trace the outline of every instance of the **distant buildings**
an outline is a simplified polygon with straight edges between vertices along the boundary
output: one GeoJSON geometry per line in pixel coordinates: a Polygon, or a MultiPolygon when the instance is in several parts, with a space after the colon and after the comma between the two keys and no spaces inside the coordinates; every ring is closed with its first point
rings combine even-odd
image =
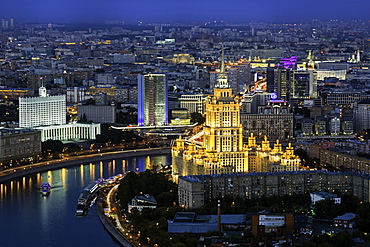
{"type": "Polygon", "coordinates": [[[147,74],[145,75],[138,75],[138,126],[163,125],[168,125],[168,88],[167,79],[165,74],[147,74]]]}

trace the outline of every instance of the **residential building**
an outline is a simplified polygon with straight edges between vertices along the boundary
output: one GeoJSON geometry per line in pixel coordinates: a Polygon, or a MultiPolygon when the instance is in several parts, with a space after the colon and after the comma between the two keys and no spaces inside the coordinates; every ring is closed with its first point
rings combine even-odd
{"type": "Polygon", "coordinates": [[[367,202],[370,202],[370,177],[367,173],[353,172],[331,172],[324,170],[319,170],[315,171],[297,171],[273,172],[262,172],[229,174],[186,176],[178,178],[179,190],[179,205],[188,208],[203,206],[206,201],[224,196],[238,197],[242,197],[250,199],[257,198],[264,196],[278,196],[287,195],[308,193],[316,191],[327,191],[331,193],[338,191],[344,194],[354,195],[367,202]]]}

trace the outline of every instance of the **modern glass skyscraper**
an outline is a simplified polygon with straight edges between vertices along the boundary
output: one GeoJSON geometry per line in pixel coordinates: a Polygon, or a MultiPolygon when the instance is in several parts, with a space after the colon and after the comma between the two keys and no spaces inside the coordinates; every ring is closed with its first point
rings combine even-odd
{"type": "Polygon", "coordinates": [[[163,125],[168,125],[168,86],[167,79],[165,74],[148,74],[146,75],[139,75],[138,78],[138,126],[163,125]]]}
{"type": "Polygon", "coordinates": [[[291,97],[293,98],[302,99],[317,98],[317,85],[316,72],[309,70],[302,71],[298,70],[294,70],[291,74],[291,97]]]}

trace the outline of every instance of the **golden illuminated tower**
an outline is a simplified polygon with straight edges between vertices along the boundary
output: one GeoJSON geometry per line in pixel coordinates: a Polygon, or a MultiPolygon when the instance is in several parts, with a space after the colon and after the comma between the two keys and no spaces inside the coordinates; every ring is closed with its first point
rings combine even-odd
{"type": "Polygon", "coordinates": [[[206,120],[204,128],[203,145],[205,152],[210,154],[213,153],[213,156],[216,160],[216,162],[205,162],[204,168],[205,174],[214,174],[227,173],[244,172],[248,171],[245,152],[243,150],[243,143],[242,126],[240,123],[240,105],[234,97],[232,90],[229,86],[227,76],[225,72],[224,57],[224,49],[222,49],[221,71],[216,85],[214,89],[214,95],[208,98],[206,105],[206,120]]]}
{"type": "Polygon", "coordinates": [[[190,145],[185,149],[184,140],[178,140],[179,143],[173,149],[173,155],[176,156],[181,149],[185,150],[181,159],[174,157],[173,168],[175,173],[179,175],[212,174],[235,173],[248,171],[247,160],[247,152],[243,148],[243,142],[242,127],[240,119],[240,105],[237,98],[235,98],[228,83],[228,78],[225,72],[224,55],[224,50],[222,46],[221,67],[220,74],[214,89],[214,95],[207,98],[206,106],[206,120],[202,133],[202,142],[198,146],[190,145]]]}
{"type": "MultiPolygon", "coordinates": [[[[243,130],[240,118],[240,112],[241,108],[240,99],[232,94],[232,90],[228,83],[228,78],[225,72],[224,55],[224,51],[222,46],[222,57],[220,74],[214,89],[214,95],[207,98],[205,116],[206,114],[206,120],[202,131],[187,139],[180,138],[176,140],[175,144],[172,148],[172,174],[176,182],[178,176],[197,175],[207,174],[211,175],[216,174],[226,174],[263,171],[269,169],[271,163],[280,163],[280,156],[284,153],[281,149],[281,144],[277,143],[273,149],[270,148],[267,139],[262,143],[262,147],[256,143],[256,137],[252,136],[248,138],[248,144],[243,145],[243,130]],[[272,153],[274,155],[274,159],[269,158],[272,153]]],[[[289,165],[294,164],[299,164],[299,160],[295,163],[290,162],[289,165]]],[[[280,171],[285,167],[279,166],[280,171]]],[[[291,158],[297,158],[287,155],[291,158]]]]}

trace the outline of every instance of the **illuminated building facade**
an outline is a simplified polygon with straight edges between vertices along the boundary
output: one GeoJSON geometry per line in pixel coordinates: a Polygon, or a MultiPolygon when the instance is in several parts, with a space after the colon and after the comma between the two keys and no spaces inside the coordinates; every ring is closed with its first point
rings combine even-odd
{"type": "Polygon", "coordinates": [[[281,144],[277,143],[272,150],[267,139],[261,145],[257,145],[256,137],[252,135],[248,138],[248,144],[243,144],[243,128],[240,115],[241,108],[240,99],[232,94],[232,89],[229,87],[224,65],[224,54],[222,50],[222,55],[221,72],[214,90],[214,95],[207,98],[206,107],[206,120],[202,131],[187,139],[177,139],[172,150],[172,172],[175,179],[179,176],[208,174],[212,175],[217,174],[226,174],[250,172],[270,170],[298,170],[300,162],[299,158],[293,154],[293,148],[289,147],[285,153],[282,149],[281,144]],[[280,167],[270,165],[282,165],[280,167]]]}
{"type": "Polygon", "coordinates": [[[3,165],[5,163],[10,163],[15,162],[22,159],[29,160],[35,160],[41,153],[41,134],[39,131],[27,129],[1,128],[0,131],[0,165],[3,165]]]}
{"type": "Polygon", "coordinates": [[[205,103],[207,96],[203,94],[197,94],[193,95],[181,95],[180,99],[179,97],[180,106],[181,108],[185,108],[189,110],[190,113],[194,113],[195,112],[203,114],[205,113],[205,103]]]}
{"type": "Polygon", "coordinates": [[[291,74],[291,98],[300,99],[318,98],[317,97],[317,74],[315,71],[309,70],[302,71],[300,70],[293,70],[291,74]]]}
{"type": "Polygon", "coordinates": [[[0,88],[0,97],[7,100],[17,100],[21,97],[26,97],[32,94],[33,92],[33,90],[32,89],[24,88],[0,88]]]}
{"type": "Polygon", "coordinates": [[[19,98],[19,127],[26,128],[38,126],[42,126],[60,124],[66,124],[66,95],[50,96],[46,94],[46,87],[40,87],[39,92],[40,97],[23,97],[19,98]]]}
{"type": "Polygon", "coordinates": [[[96,139],[96,135],[101,134],[101,128],[100,124],[93,123],[89,124],[78,123],[74,122],[69,124],[57,125],[37,127],[35,129],[41,132],[41,141],[44,142],[48,140],[72,141],[87,140],[91,140],[96,139]]]}
{"type": "Polygon", "coordinates": [[[168,86],[167,79],[165,74],[149,74],[145,75],[139,75],[138,78],[138,126],[163,125],[168,125],[168,86]]]}
{"type": "Polygon", "coordinates": [[[19,127],[24,128],[32,128],[41,131],[41,141],[54,140],[68,141],[85,140],[96,139],[96,135],[100,133],[100,124],[80,124],[78,123],[66,124],[66,95],[52,96],[47,96],[45,87],[40,87],[39,92],[40,97],[19,98],[19,127]]]}

